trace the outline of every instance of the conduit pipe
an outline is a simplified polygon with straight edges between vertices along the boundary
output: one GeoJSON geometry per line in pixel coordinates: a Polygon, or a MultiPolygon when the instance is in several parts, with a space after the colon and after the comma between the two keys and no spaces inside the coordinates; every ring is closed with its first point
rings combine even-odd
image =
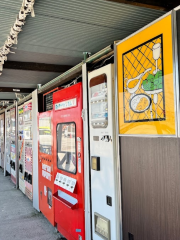
{"type": "Polygon", "coordinates": [[[77,65],[67,71],[49,82],[41,87],[42,88],[38,89],[38,94],[47,92],[48,91],[59,86],[61,84],[63,84],[68,81],[72,79],[73,78],[77,77],[82,71],[82,65],[85,63],[91,63],[112,51],[113,49],[113,45],[109,45],[109,46],[105,48],[93,55],[88,58],[84,61],[83,61],[77,65]]]}
{"type": "MultiPolygon", "coordinates": [[[[102,57],[112,52],[113,55],[113,44],[112,44],[110,45],[96,53],[72,68],[67,71],[49,82],[44,85],[40,88],[38,90],[38,94],[41,94],[46,92],[52,89],[57,87],[61,84],[63,84],[68,81],[78,76],[82,71],[82,65],[85,63],[92,63],[95,61],[97,62],[98,59],[102,59],[102,57]]],[[[19,101],[18,100],[18,105],[20,105],[29,100],[32,98],[32,93],[31,93],[28,95],[19,101]]],[[[15,107],[15,104],[12,105],[7,107],[6,110],[10,110],[11,108],[15,107]]],[[[5,112],[5,109],[4,109],[0,111],[0,114],[5,112]]]]}

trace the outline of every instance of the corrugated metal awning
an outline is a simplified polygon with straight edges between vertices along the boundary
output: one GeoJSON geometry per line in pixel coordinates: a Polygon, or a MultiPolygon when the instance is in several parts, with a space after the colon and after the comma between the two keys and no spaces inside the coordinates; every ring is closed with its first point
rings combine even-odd
{"type": "Polygon", "coordinates": [[[94,53],[110,44],[115,40],[121,40],[152,21],[162,15],[165,12],[140,7],[101,0],[63,0],[59,1],[55,0],[45,0],[41,1],[36,1],[35,7],[36,19],[30,18],[24,28],[23,33],[20,34],[18,48],[19,50],[42,53],[75,57],[78,57],[82,59],[82,51],[89,51],[94,53]]]}
{"type": "MultiPolygon", "coordinates": [[[[19,34],[16,54],[9,54],[7,59],[14,61],[39,62],[44,63],[66,65],[75,65],[83,60],[83,52],[90,52],[93,54],[114,42],[116,40],[121,40],[165,13],[162,11],[113,2],[102,0],[63,0],[59,1],[55,0],[36,0],[34,7],[36,16],[33,18],[28,16],[22,32],[19,34]]],[[[26,72],[15,70],[4,69],[3,74],[0,78],[0,87],[12,87],[21,86],[29,88],[35,87],[39,83],[45,84],[46,83],[59,75],[59,73],[50,73],[27,71],[26,72]]],[[[22,4],[22,0],[6,0],[1,2],[0,11],[0,44],[3,45],[8,35],[22,4]]]]}

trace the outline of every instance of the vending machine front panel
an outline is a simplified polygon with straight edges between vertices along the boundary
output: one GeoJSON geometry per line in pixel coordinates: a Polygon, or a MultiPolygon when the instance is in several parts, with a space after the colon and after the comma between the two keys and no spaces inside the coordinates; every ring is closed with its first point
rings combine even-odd
{"type": "Polygon", "coordinates": [[[52,196],[54,193],[54,172],[53,151],[53,111],[46,111],[48,112],[39,113],[39,204],[40,210],[43,214],[50,222],[54,227],[55,225],[54,212],[54,200],[52,196]]]}
{"type": "Polygon", "coordinates": [[[11,147],[10,138],[10,122],[11,124],[10,117],[10,113],[8,110],[5,115],[6,127],[5,132],[6,130],[6,142],[5,142],[6,144],[5,149],[6,147],[5,154],[6,170],[9,174],[11,173],[10,156],[11,158],[10,151],[10,145],[11,147]]]}
{"type": "Polygon", "coordinates": [[[10,129],[10,157],[11,173],[11,179],[14,184],[16,184],[16,168],[15,170],[16,164],[15,165],[16,159],[16,146],[17,148],[16,143],[16,112],[15,108],[14,108],[10,110],[10,122],[11,120],[10,129]]]}
{"type": "Polygon", "coordinates": [[[82,111],[82,83],[77,83],[77,84],[59,91],[53,94],[53,98],[54,142],[54,154],[55,178],[54,182],[55,186],[54,200],[55,204],[55,221],[57,224],[57,229],[69,240],[85,240],[85,230],[84,207],[84,170],[83,137],[83,127],[81,115],[82,111]]]}
{"type": "Polygon", "coordinates": [[[24,110],[23,109],[23,105],[22,105],[18,107],[18,148],[19,166],[19,188],[25,195],[25,183],[24,178],[25,160],[25,154],[24,149],[25,151],[24,142],[24,127],[23,114],[24,110]]]}
{"type": "Polygon", "coordinates": [[[4,146],[5,144],[4,139],[5,141],[4,136],[4,113],[0,115],[0,152],[1,150],[0,155],[1,163],[1,167],[4,168],[4,149],[5,151],[4,146]]]}
{"type": "Polygon", "coordinates": [[[118,234],[119,222],[118,224],[117,210],[119,210],[117,202],[116,187],[117,182],[116,173],[116,162],[115,139],[115,132],[114,99],[114,93],[113,89],[114,83],[113,64],[110,64],[93,71],[88,74],[89,84],[89,115],[90,133],[91,177],[91,188],[92,210],[92,232],[94,240],[99,240],[103,239],[110,240],[120,239],[120,234],[118,234]]]}
{"type": "Polygon", "coordinates": [[[27,197],[31,200],[33,200],[33,159],[33,155],[32,142],[33,138],[32,133],[32,100],[26,102],[23,107],[23,114],[24,130],[23,135],[24,133],[24,145],[25,149],[24,166],[24,173],[25,189],[25,193],[27,197]]]}
{"type": "Polygon", "coordinates": [[[2,129],[1,128],[1,123],[2,115],[0,115],[0,165],[2,168],[2,154],[1,143],[2,145],[1,133],[2,129]]]}

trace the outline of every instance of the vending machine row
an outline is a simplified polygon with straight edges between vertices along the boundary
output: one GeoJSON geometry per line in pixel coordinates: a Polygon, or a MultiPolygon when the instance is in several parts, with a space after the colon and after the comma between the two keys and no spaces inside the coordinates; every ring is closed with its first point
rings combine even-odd
{"type": "Polygon", "coordinates": [[[73,239],[84,240],[85,238],[84,225],[84,183],[83,164],[83,134],[81,113],[82,109],[82,84],[80,83],[71,87],[58,91],[53,94],[53,110],[47,111],[39,114],[39,200],[40,210],[46,217],[50,221],[53,226],[57,225],[57,229],[69,240],[73,239]]]}
{"type": "MultiPolygon", "coordinates": [[[[57,226],[58,231],[69,240],[85,240],[85,206],[84,165],[84,152],[83,123],[82,114],[83,106],[82,83],[80,82],[73,85],[53,93],[53,110],[39,113],[39,200],[40,210],[46,217],[50,221],[53,226],[57,226]]],[[[115,139],[115,134],[113,129],[114,119],[114,102],[113,100],[114,92],[113,88],[114,84],[114,65],[110,64],[88,74],[89,104],[90,154],[90,159],[86,159],[86,162],[90,160],[91,182],[90,192],[91,198],[92,231],[94,240],[106,239],[108,240],[119,239],[120,235],[117,228],[119,224],[116,213],[117,209],[116,182],[116,162],[115,139]]]]}

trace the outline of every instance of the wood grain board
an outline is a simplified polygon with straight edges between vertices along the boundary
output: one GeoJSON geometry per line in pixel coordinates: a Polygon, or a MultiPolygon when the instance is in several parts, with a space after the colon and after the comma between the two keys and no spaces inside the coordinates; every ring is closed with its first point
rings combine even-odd
{"type": "Polygon", "coordinates": [[[128,233],[133,234],[135,240],[176,240],[180,239],[180,156],[180,140],[169,138],[149,138],[123,137],[120,139],[121,153],[122,200],[123,210],[123,240],[129,240],[128,233]]]}

